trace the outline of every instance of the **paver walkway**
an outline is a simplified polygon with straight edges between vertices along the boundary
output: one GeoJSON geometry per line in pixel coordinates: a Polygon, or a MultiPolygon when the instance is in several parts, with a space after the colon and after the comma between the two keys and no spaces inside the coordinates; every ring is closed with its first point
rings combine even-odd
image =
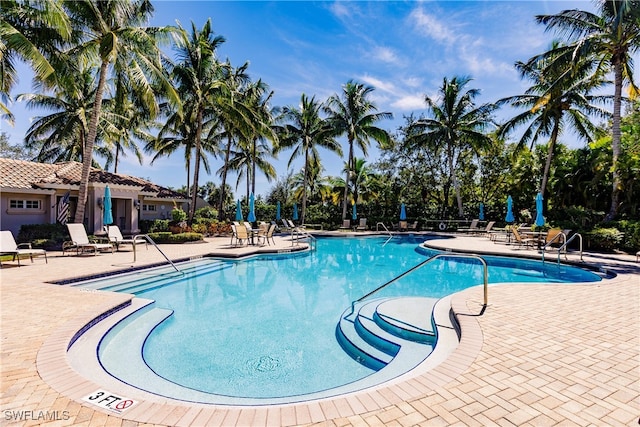
{"type": "MultiPolygon", "coordinates": [[[[481,313],[482,289],[478,287],[456,294],[451,302],[461,324],[462,334],[460,346],[449,359],[431,372],[364,393],[302,405],[283,405],[266,408],[234,408],[199,405],[142,405],[135,418],[147,420],[138,422],[107,413],[68,397],[74,393],[73,384],[60,391],[64,379],[42,380],[36,361],[44,343],[49,345],[58,332],[74,320],[97,314],[127,298],[123,295],[100,292],[86,292],[45,282],[97,271],[117,269],[133,263],[131,251],[90,257],[64,257],[51,253],[48,265],[38,258],[32,265],[27,259],[22,267],[4,267],[0,272],[1,335],[0,366],[1,376],[0,421],[2,425],[198,425],[292,425],[318,422],[324,425],[425,425],[532,425],[628,426],[638,424],[640,413],[640,269],[634,258],[594,255],[585,256],[585,261],[598,263],[618,273],[617,278],[593,284],[559,285],[493,285],[489,292],[489,306],[481,313]]],[[[211,239],[202,244],[161,246],[172,259],[192,257],[214,252],[245,250],[228,248],[228,239],[211,239]]],[[[456,250],[507,252],[511,250],[477,237],[460,237],[455,239],[438,241],[439,245],[456,250]]],[[[161,261],[156,252],[138,250],[138,264],[161,261]]],[[[290,248],[290,241],[277,239],[280,249],[290,248]]],[[[41,353],[39,363],[62,363],[58,360],[44,360],[41,353]]]]}

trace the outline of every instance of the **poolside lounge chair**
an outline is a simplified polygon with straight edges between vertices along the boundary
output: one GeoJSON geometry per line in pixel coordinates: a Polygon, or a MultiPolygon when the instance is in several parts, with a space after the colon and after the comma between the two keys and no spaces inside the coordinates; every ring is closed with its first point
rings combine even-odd
{"type": "Polygon", "coordinates": [[[367,222],[367,218],[361,218],[357,227],[356,228],[357,232],[358,231],[362,230],[363,231],[368,229],[367,222]]]}
{"type": "Polygon", "coordinates": [[[339,227],[339,230],[350,230],[351,228],[351,221],[348,219],[344,219],[341,227],[339,227]]]}
{"type": "Polygon", "coordinates": [[[83,253],[86,251],[92,251],[96,256],[98,251],[109,250],[113,253],[113,246],[110,242],[108,243],[91,242],[89,239],[83,224],[79,223],[66,223],[71,240],[63,243],[62,248],[63,252],[63,256],[66,251],[75,249],[77,254],[83,253]]]}
{"type": "Polygon", "coordinates": [[[108,225],[110,226],[105,226],[109,240],[115,245],[117,252],[121,244],[130,244],[135,247],[138,244],[145,244],[145,246],[148,250],[148,241],[145,239],[137,235],[130,238],[125,239],[117,225],[108,225]]]}
{"type": "Polygon", "coordinates": [[[397,227],[399,231],[407,231],[408,227],[408,222],[403,220],[402,220],[398,223],[397,227]]]}
{"type": "Polygon", "coordinates": [[[17,244],[11,231],[7,230],[0,231],[0,255],[13,255],[12,261],[18,260],[18,266],[20,266],[20,255],[28,255],[33,263],[33,255],[44,255],[46,264],[48,261],[46,251],[42,249],[33,249],[30,243],[25,243],[17,244]]]}
{"type": "Polygon", "coordinates": [[[413,223],[408,225],[407,228],[407,230],[411,230],[415,231],[417,230],[418,222],[419,221],[414,221],[413,223]]]}
{"type": "Polygon", "coordinates": [[[469,227],[467,228],[458,228],[457,230],[458,232],[469,233],[475,233],[481,231],[481,230],[478,226],[479,219],[473,219],[469,227]]]}

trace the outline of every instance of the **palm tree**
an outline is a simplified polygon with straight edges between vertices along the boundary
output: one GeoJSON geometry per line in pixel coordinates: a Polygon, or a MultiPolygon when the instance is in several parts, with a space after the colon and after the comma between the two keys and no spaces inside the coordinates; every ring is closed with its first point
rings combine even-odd
{"type": "MultiPolygon", "coordinates": [[[[249,146],[245,145],[238,146],[239,150],[233,151],[228,166],[229,170],[237,171],[236,189],[242,179],[246,177],[246,198],[249,199],[250,192],[255,193],[255,178],[254,178],[256,168],[260,170],[265,176],[269,182],[277,176],[275,169],[271,163],[265,160],[272,155],[272,150],[270,145],[265,141],[261,139],[254,142],[249,146]]],[[[222,166],[217,172],[218,174],[222,173],[222,166]]]]}
{"type": "Polygon", "coordinates": [[[571,74],[566,73],[566,68],[559,70],[557,62],[553,61],[553,57],[548,57],[549,61],[543,61],[537,58],[527,63],[517,62],[515,66],[523,76],[534,82],[524,95],[511,96],[497,101],[498,106],[508,102],[511,106],[526,110],[501,125],[498,136],[503,137],[520,125],[528,124],[518,143],[519,150],[529,142],[532,148],[539,138],[550,137],[542,180],[539,191],[545,196],[552,161],[559,136],[568,124],[574,129],[578,136],[588,141],[595,135],[596,127],[589,119],[590,115],[607,117],[607,112],[591,104],[595,101],[602,101],[603,97],[592,96],[588,94],[602,85],[602,79],[593,79],[589,74],[591,63],[583,61],[579,64],[573,65],[571,74]]]}
{"type": "Polygon", "coordinates": [[[99,58],[99,68],[94,102],[88,126],[88,131],[83,153],[82,172],[80,181],[78,203],[74,219],[76,223],[83,223],[87,199],[89,175],[101,112],[102,100],[107,88],[107,79],[110,68],[122,72],[127,72],[133,76],[129,79],[135,86],[134,93],[144,101],[153,117],[158,111],[154,89],[150,77],[163,84],[165,95],[174,102],[179,103],[177,95],[172,89],[164,75],[161,60],[162,55],[158,45],[158,40],[169,28],[142,27],[148,20],[154,10],[149,0],[115,0],[107,2],[95,0],[78,0],[63,3],[65,10],[74,26],[74,33],[81,38],[72,41],[69,49],[64,52],[68,58],[67,64],[84,62],[93,58],[99,58]]]}
{"type": "Polygon", "coordinates": [[[491,137],[483,133],[492,123],[491,113],[498,107],[493,104],[484,104],[477,107],[474,100],[481,92],[477,89],[465,90],[466,85],[471,81],[471,77],[462,77],[456,76],[450,80],[445,77],[442,86],[439,91],[439,98],[425,97],[430,117],[420,118],[410,125],[410,133],[409,145],[416,146],[421,146],[425,144],[434,144],[439,145],[445,150],[449,174],[449,179],[453,186],[456,194],[459,216],[463,217],[464,213],[458,180],[456,174],[456,165],[460,156],[470,149],[477,150],[492,143],[491,137]]]}
{"type": "Polygon", "coordinates": [[[607,221],[614,219],[618,211],[621,185],[621,180],[618,161],[621,154],[621,131],[620,127],[621,117],[622,89],[624,82],[628,83],[631,98],[635,98],[640,92],[633,79],[632,57],[640,48],[640,0],[607,0],[600,2],[600,15],[578,10],[566,10],[554,15],[540,15],[536,17],[537,22],[546,25],[548,30],[555,30],[566,37],[572,44],[563,50],[567,55],[557,57],[566,62],[579,58],[586,57],[595,59],[596,75],[601,75],[603,71],[613,70],[614,80],[614,93],[612,122],[613,184],[610,209],[606,216],[607,221]]]}
{"type": "Polygon", "coordinates": [[[62,8],[62,2],[51,0],[42,0],[33,5],[15,0],[2,0],[0,23],[0,115],[12,125],[14,118],[5,102],[10,101],[9,93],[18,81],[17,71],[15,66],[17,58],[28,62],[32,66],[36,79],[43,81],[53,75],[55,70],[45,54],[51,53],[56,43],[68,40],[71,35],[71,27],[69,17],[62,8]]]}
{"type": "Polygon", "coordinates": [[[311,170],[321,170],[321,162],[318,148],[322,147],[341,156],[343,151],[335,138],[335,129],[324,119],[319,115],[323,107],[313,96],[310,100],[306,94],[301,94],[300,107],[284,107],[282,113],[282,120],[285,121],[282,131],[278,151],[294,148],[288,162],[289,168],[297,157],[304,157],[303,173],[301,220],[304,224],[307,200],[307,191],[311,170]]]}
{"type": "Polygon", "coordinates": [[[214,99],[222,84],[220,78],[220,64],[216,56],[216,49],[226,40],[221,36],[214,36],[210,18],[199,31],[193,23],[190,36],[179,24],[179,31],[175,41],[175,47],[177,51],[178,63],[173,69],[172,73],[177,83],[178,92],[188,99],[189,110],[184,112],[186,121],[190,123],[193,128],[193,147],[195,151],[193,178],[193,187],[188,219],[191,224],[195,212],[200,165],[202,157],[202,143],[203,127],[208,115],[212,114],[210,106],[214,103],[214,99]]]}
{"type": "MultiPolygon", "coordinates": [[[[387,131],[375,126],[379,120],[392,118],[392,112],[378,112],[375,104],[368,99],[375,88],[350,80],[343,86],[342,97],[335,94],[328,101],[327,111],[330,115],[332,125],[340,135],[346,134],[349,146],[348,163],[345,182],[351,181],[351,175],[353,168],[354,144],[358,145],[365,158],[371,138],[383,146],[389,143],[391,139],[387,131]]],[[[348,185],[344,187],[342,220],[347,219],[348,185]]]]}

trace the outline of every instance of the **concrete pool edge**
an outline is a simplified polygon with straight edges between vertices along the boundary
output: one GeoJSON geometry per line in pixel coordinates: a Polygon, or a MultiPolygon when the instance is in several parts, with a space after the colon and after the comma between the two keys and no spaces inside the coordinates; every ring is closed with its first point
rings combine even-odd
{"type": "MultiPolygon", "coordinates": [[[[478,322],[471,317],[461,319],[460,326],[463,330],[462,349],[457,342],[457,334],[454,339],[457,343],[445,345],[444,337],[440,347],[449,349],[441,362],[426,369],[418,367],[401,376],[386,383],[338,396],[288,404],[284,403],[254,406],[245,406],[193,403],[163,397],[127,386],[117,387],[112,383],[106,387],[82,376],[71,367],[67,355],[67,348],[71,339],[94,318],[95,314],[86,313],[68,322],[57,330],[46,339],[37,355],[37,369],[43,380],[51,387],[70,399],[85,405],[84,396],[101,389],[136,400],[140,403],[123,413],[115,413],[97,406],[92,409],[125,419],[140,422],[164,423],[162,414],[179,413],[190,414],[193,408],[198,408],[199,412],[210,412],[219,416],[250,411],[256,416],[263,416],[268,419],[272,411],[293,408],[296,413],[309,413],[309,422],[325,421],[336,418],[360,414],[410,399],[449,382],[466,369],[474,360],[481,347],[482,337],[478,322]],[[421,372],[415,375],[416,370],[421,372]]],[[[112,310],[125,301],[119,300],[115,303],[104,307],[105,312],[112,310]]],[[[450,304],[463,310],[463,314],[469,310],[455,303],[452,298],[450,304]]],[[[437,323],[441,324],[443,319],[437,319],[437,323]]],[[[449,312],[448,303],[445,312],[449,312]]]]}

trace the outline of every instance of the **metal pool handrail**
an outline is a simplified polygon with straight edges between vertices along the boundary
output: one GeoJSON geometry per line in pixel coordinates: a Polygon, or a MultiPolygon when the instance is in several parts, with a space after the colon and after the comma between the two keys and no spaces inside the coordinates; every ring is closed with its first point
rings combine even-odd
{"type": "Polygon", "coordinates": [[[393,234],[389,231],[384,223],[380,222],[379,221],[376,225],[376,233],[379,229],[379,226],[383,226],[381,227],[389,234],[389,238],[386,240],[382,246],[384,246],[393,238],[393,234]]]}
{"type": "Polygon", "coordinates": [[[439,258],[444,257],[471,258],[479,260],[483,266],[483,277],[484,307],[488,306],[488,267],[486,262],[483,257],[473,254],[449,253],[443,253],[441,254],[437,254],[421,262],[413,267],[390,280],[363,296],[356,300],[352,301],[351,306],[351,315],[355,310],[355,304],[364,300],[374,294],[380,291],[401,278],[409,274],[427,264],[439,258]]]}
{"type": "Polygon", "coordinates": [[[560,261],[560,254],[563,249],[566,253],[566,249],[569,243],[571,243],[577,236],[579,239],[579,248],[580,260],[583,261],[583,242],[581,234],[577,233],[576,233],[570,237],[558,250],[558,257],[557,261],[559,265],[560,261]]]}
{"type": "Polygon", "coordinates": [[[137,238],[143,238],[158,250],[177,272],[181,272],[180,271],[175,265],[167,256],[157,245],[154,241],[149,235],[145,234],[141,234],[139,235],[135,235],[133,238],[133,250],[134,258],[133,262],[136,262],[136,246],[135,242],[137,238]]]}

